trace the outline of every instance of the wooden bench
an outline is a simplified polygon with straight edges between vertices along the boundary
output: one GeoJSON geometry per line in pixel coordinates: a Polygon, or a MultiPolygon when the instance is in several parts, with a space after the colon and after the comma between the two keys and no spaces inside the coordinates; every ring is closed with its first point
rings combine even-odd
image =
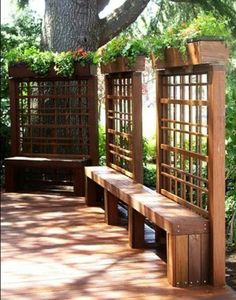
{"type": "Polygon", "coordinates": [[[84,174],[84,166],[89,164],[89,159],[68,159],[54,158],[34,157],[30,157],[16,156],[14,157],[7,158],[4,160],[5,168],[5,188],[6,192],[14,192],[18,190],[21,184],[24,180],[22,171],[26,168],[49,168],[68,169],[72,169],[72,178],[74,189],[74,194],[78,196],[84,196],[85,191],[84,190],[85,182],[84,184],[85,179],[84,174]]]}
{"type": "Polygon", "coordinates": [[[167,233],[167,273],[168,281],[174,286],[201,285],[209,283],[209,246],[209,221],[190,210],[144,186],[135,182],[126,176],[108,167],[85,167],[86,191],[86,202],[88,206],[96,205],[97,198],[99,197],[99,187],[104,188],[105,219],[108,224],[113,225],[118,225],[118,211],[117,206],[119,201],[126,203],[128,207],[128,225],[129,243],[132,248],[143,248],[144,244],[144,223],[145,217],[167,233]]]}

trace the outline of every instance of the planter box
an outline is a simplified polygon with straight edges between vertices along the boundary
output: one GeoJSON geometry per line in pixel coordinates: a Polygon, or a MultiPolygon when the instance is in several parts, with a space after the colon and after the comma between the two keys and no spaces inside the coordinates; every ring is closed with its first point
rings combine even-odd
{"type": "Polygon", "coordinates": [[[144,71],[145,67],[145,57],[143,56],[139,56],[134,63],[131,66],[127,58],[123,57],[118,57],[115,61],[107,63],[108,64],[101,64],[101,73],[105,74],[108,73],[131,72],[129,71],[144,71]]]}
{"type": "Polygon", "coordinates": [[[154,66],[156,69],[160,69],[174,67],[184,66],[188,65],[209,64],[225,64],[227,61],[229,56],[229,52],[223,41],[211,40],[200,40],[198,41],[190,42],[186,44],[187,55],[184,59],[178,49],[174,48],[165,48],[165,61],[161,64],[157,61],[154,66]]]}
{"type": "MultiPolygon", "coordinates": [[[[48,73],[44,75],[40,75],[32,71],[27,65],[23,63],[20,63],[13,66],[10,66],[8,72],[9,70],[9,77],[20,78],[44,78],[51,79],[64,78],[68,78],[61,75],[58,75],[54,69],[53,66],[49,69],[48,73]]],[[[91,65],[81,66],[79,63],[75,64],[75,68],[73,76],[69,78],[74,78],[82,76],[87,76],[96,75],[97,73],[97,66],[95,65],[91,65]]]]}

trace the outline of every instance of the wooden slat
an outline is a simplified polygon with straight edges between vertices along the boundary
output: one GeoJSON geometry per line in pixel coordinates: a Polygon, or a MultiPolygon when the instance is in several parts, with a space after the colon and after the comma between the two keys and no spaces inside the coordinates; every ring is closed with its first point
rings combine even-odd
{"type": "Polygon", "coordinates": [[[170,146],[169,145],[161,144],[161,149],[168,151],[173,151],[173,152],[181,154],[188,157],[190,156],[197,159],[201,159],[200,160],[208,162],[208,156],[202,155],[198,153],[193,152],[184,150],[184,149],[179,148],[170,146]]]}
{"type": "Polygon", "coordinates": [[[201,237],[201,284],[208,284],[209,282],[210,274],[209,270],[210,264],[210,255],[209,257],[210,250],[209,245],[210,247],[209,238],[209,234],[202,234],[200,235],[201,237]]]}
{"type": "Polygon", "coordinates": [[[174,99],[162,98],[161,100],[160,98],[160,103],[163,104],[176,104],[192,106],[206,106],[208,105],[208,101],[202,100],[188,100],[178,99],[174,99]]]}
{"type": "Polygon", "coordinates": [[[190,209],[191,209],[197,213],[207,218],[209,217],[209,215],[207,211],[197,206],[192,203],[190,203],[179,197],[164,189],[161,189],[160,193],[172,200],[175,201],[180,204],[190,209]]]}
{"type": "Polygon", "coordinates": [[[133,248],[141,249],[144,248],[144,243],[145,245],[144,238],[144,225],[145,217],[130,206],[129,205],[128,212],[128,224],[129,244],[132,249],[133,248]]]}
{"type": "Polygon", "coordinates": [[[176,243],[175,247],[176,253],[176,276],[175,280],[176,282],[176,286],[184,286],[188,285],[188,275],[189,277],[188,266],[189,261],[188,259],[189,255],[188,240],[188,235],[180,235],[182,236],[177,236],[175,237],[176,243]]]}
{"type": "Polygon", "coordinates": [[[202,262],[201,257],[201,235],[197,234],[195,235],[189,235],[189,284],[192,285],[200,285],[201,283],[201,266],[202,262]]]}
{"type": "Polygon", "coordinates": [[[208,125],[206,124],[202,124],[187,122],[175,120],[165,118],[161,118],[161,122],[175,123],[180,124],[186,125],[192,127],[201,127],[208,128],[208,125]]]}
{"type": "Polygon", "coordinates": [[[161,129],[164,130],[178,132],[187,134],[192,135],[203,137],[209,137],[207,136],[209,135],[196,132],[183,130],[167,127],[163,126],[161,126],[161,129]]]}
{"type": "Polygon", "coordinates": [[[176,286],[176,236],[169,234],[167,234],[167,276],[168,280],[171,285],[176,286]]]}
{"type": "Polygon", "coordinates": [[[112,194],[106,190],[104,190],[104,198],[105,216],[105,220],[108,225],[119,225],[119,221],[118,206],[119,199],[112,194]]]}

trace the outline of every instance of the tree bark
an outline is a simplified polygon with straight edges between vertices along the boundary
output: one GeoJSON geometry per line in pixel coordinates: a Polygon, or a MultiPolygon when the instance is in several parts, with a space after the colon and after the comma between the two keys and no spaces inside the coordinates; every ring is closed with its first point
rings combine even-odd
{"type": "Polygon", "coordinates": [[[81,47],[88,51],[89,50],[94,50],[103,45],[135,21],[139,15],[146,6],[150,0],[128,0],[119,8],[114,11],[111,15],[106,18],[101,20],[98,15],[99,13],[109,2],[108,0],[45,0],[45,12],[43,25],[42,42],[42,46],[45,50],[60,51],[74,50],[81,47]]]}

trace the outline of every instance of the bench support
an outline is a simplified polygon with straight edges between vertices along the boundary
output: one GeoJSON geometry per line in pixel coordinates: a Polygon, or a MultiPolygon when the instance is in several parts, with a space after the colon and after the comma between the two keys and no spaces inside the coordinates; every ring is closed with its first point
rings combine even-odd
{"type": "Polygon", "coordinates": [[[85,184],[85,201],[87,206],[98,206],[98,204],[101,200],[103,192],[103,188],[96,183],[88,177],[86,175],[85,184]]]}
{"type": "Polygon", "coordinates": [[[128,208],[128,228],[129,244],[131,248],[135,248],[139,249],[140,248],[144,248],[145,244],[144,235],[144,225],[145,217],[130,206],[128,208]]]}
{"type": "Polygon", "coordinates": [[[209,258],[208,253],[208,234],[179,235],[175,235],[167,234],[167,275],[169,283],[175,286],[182,287],[192,285],[203,285],[208,283],[209,274],[208,273],[209,268],[208,267],[209,258]]]}
{"type": "Polygon", "coordinates": [[[106,190],[104,190],[104,197],[105,215],[105,220],[108,225],[119,225],[118,205],[119,199],[112,194],[106,190]]]}

